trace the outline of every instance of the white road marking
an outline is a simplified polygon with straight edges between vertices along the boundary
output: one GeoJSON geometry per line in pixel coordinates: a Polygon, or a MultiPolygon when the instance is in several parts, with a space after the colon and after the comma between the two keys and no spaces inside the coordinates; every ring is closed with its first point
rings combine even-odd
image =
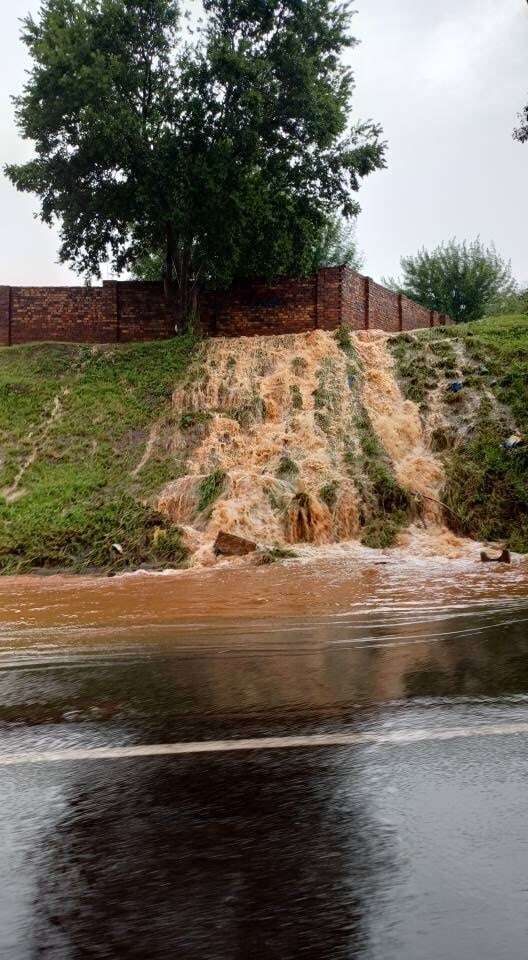
{"type": "Polygon", "coordinates": [[[463,727],[419,729],[402,729],[384,732],[370,732],[302,735],[219,741],[207,741],[136,745],[116,747],[84,748],[68,748],[37,753],[25,753],[0,756],[0,766],[87,760],[100,760],[240,752],[247,751],[365,745],[382,745],[395,746],[423,742],[446,741],[466,738],[528,734],[528,722],[488,724],[463,727]]]}

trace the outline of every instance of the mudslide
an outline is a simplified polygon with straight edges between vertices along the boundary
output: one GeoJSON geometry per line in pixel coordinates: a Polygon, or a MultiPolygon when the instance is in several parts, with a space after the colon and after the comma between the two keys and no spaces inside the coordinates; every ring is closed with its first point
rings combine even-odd
{"type": "Polygon", "coordinates": [[[195,565],[214,563],[212,545],[220,529],[269,547],[304,542],[318,545],[359,539],[364,515],[360,479],[349,467],[360,451],[359,421],[365,414],[392,464],[398,483],[417,496],[423,523],[440,531],[442,509],[438,501],[444,478],[441,464],[428,449],[418,408],[401,395],[384,335],[375,331],[352,336],[345,350],[333,333],[318,330],[298,335],[211,340],[205,345],[200,369],[190,384],[176,391],[173,402],[177,427],[172,440],[175,451],[185,451],[185,474],[166,487],[159,498],[158,508],[181,526],[195,565]]]}

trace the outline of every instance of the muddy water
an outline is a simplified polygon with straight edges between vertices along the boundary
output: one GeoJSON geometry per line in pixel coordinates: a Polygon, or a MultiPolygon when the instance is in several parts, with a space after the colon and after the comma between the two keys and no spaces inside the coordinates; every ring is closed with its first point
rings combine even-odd
{"type": "Polygon", "coordinates": [[[264,568],[239,565],[161,575],[137,575],[105,580],[29,577],[0,581],[0,956],[15,960],[117,957],[127,960],[248,960],[424,960],[507,960],[524,955],[526,942],[528,719],[528,569],[520,559],[509,567],[483,567],[474,554],[450,562],[396,551],[385,556],[346,546],[306,553],[302,560],[264,568]],[[250,751],[172,756],[157,754],[158,746],[248,740],[256,744],[250,751]],[[380,735],[378,745],[335,746],[332,736],[380,735]],[[276,737],[287,745],[279,751],[265,746],[263,739],[276,737]]]}
{"type": "MultiPolygon", "coordinates": [[[[216,561],[212,546],[220,529],[252,540],[263,546],[304,543],[327,544],[360,539],[361,526],[371,516],[372,506],[365,491],[362,462],[365,416],[386,453],[400,484],[417,497],[417,513],[438,539],[437,552],[444,553],[442,510],[438,500],[444,481],[443,466],[431,450],[418,406],[404,397],[396,379],[394,362],[387,345],[387,335],[378,330],[352,335],[345,353],[330,333],[320,330],[300,335],[212,340],[203,351],[200,369],[195,371],[192,383],[178,389],[173,396],[174,422],[167,441],[183,463],[184,475],[167,485],[160,495],[157,507],[181,526],[194,566],[213,565],[216,561]],[[219,486],[213,503],[204,500],[204,491],[215,475],[219,486]]],[[[148,442],[142,466],[155,448],[155,435],[148,442]]]]}

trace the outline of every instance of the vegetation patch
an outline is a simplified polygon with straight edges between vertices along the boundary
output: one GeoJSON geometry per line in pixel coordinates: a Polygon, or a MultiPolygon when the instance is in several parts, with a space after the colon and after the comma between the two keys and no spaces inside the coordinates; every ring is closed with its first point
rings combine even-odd
{"type": "Polygon", "coordinates": [[[344,456],[350,473],[361,496],[363,507],[363,525],[362,544],[379,548],[393,546],[399,531],[408,524],[413,506],[413,497],[398,482],[394,474],[391,463],[375,433],[366,411],[362,409],[356,420],[356,428],[359,441],[359,450],[350,448],[344,456]]]}
{"type": "Polygon", "coordinates": [[[188,430],[208,423],[212,418],[212,414],[208,411],[189,411],[182,414],[180,418],[180,428],[183,430],[188,430]]]}
{"type": "Polygon", "coordinates": [[[203,512],[212,506],[222,493],[225,487],[227,479],[227,475],[225,471],[217,469],[202,480],[200,484],[198,492],[199,496],[197,508],[198,512],[203,512]]]}
{"type": "Polygon", "coordinates": [[[264,549],[258,553],[258,565],[268,565],[290,559],[294,559],[298,556],[294,551],[280,546],[273,546],[275,547],[264,549]]]}
{"type": "Polygon", "coordinates": [[[323,486],[320,491],[319,495],[321,500],[327,505],[330,510],[334,509],[336,504],[339,488],[339,483],[337,480],[333,480],[323,486]]]}
{"type": "Polygon", "coordinates": [[[35,567],[83,572],[94,568],[113,571],[133,568],[141,565],[184,564],[185,553],[178,530],[158,515],[152,505],[165,483],[181,475],[181,465],[168,443],[156,441],[141,470],[135,471],[144,457],[153,423],[172,424],[172,394],[177,383],[194,377],[201,345],[190,335],[167,341],[106,347],[65,344],[46,344],[11,347],[0,351],[0,573],[27,572],[35,567]],[[165,537],[153,539],[154,529],[165,530],[165,537]],[[123,548],[122,554],[111,546],[115,543],[123,548]],[[58,413],[52,420],[50,413],[58,406],[58,413]]]}
{"type": "MultiPolygon", "coordinates": [[[[449,522],[455,531],[476,539],[504,542],[514,551],[528,552],[528,447],[522,446],[509,450],[503,445],[515,428],[525,439],[528,435],[528,315],[489,317],[473,323],[419,331],[412,339],[438,358],[437,367],[450,374],[449,362],[463,351],[467,359],[459,370],[465,384],[460,392],[443,391],[441,397],[446,418],[446,428],[436,428],[431,439],[432,449],[442,457],[446,474],[446,486],[440,497],[453,512],[448,515],[449,522]],[[454,349],[454,340],[460,343],[459,352],[454,349]]],[[[410,362],[417,357],[416,347],[400,337],[400,344],[392,344],[393,353],[410,362]]]]}
{"type": "Polygon", "coordinates": [[[298,465],[296,463],[290,456],[283,455],[280,460],[277,469],[277,476],[284,479],[292,478],[298,475],[299,471],[298,465]]]}
{"type": "Polygon", "coordinates": [[[294,410],[303,410],[303,401],[302,394],[298,385],[293,383],[290,387],[290,394],[291,398],[292,406],[294,410]]]}
{"type": "Polygon", "coordinates": [[[396,362],[397,374],[405,397],[418,405],[422,412],[426,411],[429,392],[437,386],[439,381],[438,370],[438,364],[429,352],[427,343],[415,337],[407,336],[390,338],[389,347],[396,362]]]}

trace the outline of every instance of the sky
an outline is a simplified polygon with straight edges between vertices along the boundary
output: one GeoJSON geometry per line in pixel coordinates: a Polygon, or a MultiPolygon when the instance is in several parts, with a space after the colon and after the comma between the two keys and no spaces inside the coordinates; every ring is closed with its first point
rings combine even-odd
{"type": "MultiPolygon", "coordinates": [[[[382,124],[388,145],[388,167],[364,180],[359,196],[362,209],[358,223],[358,241],[364,256],[364,272],[377,279],[398,274],[400,256],[415,253],[422,245],[429,248],[453,237],[494,242],[499,252],[512,262],[513,273],[520,282],[528,282],[528,148],[511,140],[517,114],[528,101],[528,4],[522,0],[356,0],[353,32],[362,43],[347,55],[355,72],[356,84],[352,119],[371,118],[382,124]]],[[[39,285],[80,282],[67,266],[57,264],[58,233],[33,218],[39,207],[35,198],[18,193],[0,172],[0,284],[39,285]]],[[[31,145],[21,140],[15,126],[10,95],[20,91],[28,65],[25,49],[19,40],[20,16],[38,11],[40,0],[0,0],[0,164],[23,161],[31,156],[31,145]]]]}

